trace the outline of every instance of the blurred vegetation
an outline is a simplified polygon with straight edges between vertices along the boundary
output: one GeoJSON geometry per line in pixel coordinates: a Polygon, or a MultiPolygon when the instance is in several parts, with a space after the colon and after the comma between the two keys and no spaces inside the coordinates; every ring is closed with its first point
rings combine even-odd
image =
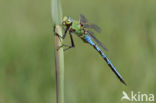
{"type": "MultiPolygon", "coordinates": [[[[155,77],[156,45],[156,1],[154,0],[100,0],[62,0],[63,11],[64,15],[72,16],[76,19],[79,19],[79,14],[83,14],[86,15],[91,23],[96,23],[103,29],[102,33],[96,35],[106,46],[110,51],[105,52],[115,66],[124,78],[128,85],[127,87],[120,83],[120,82],[109,68],[105,62],[93,48],[88,45],[83,43],[78,37],[74,36],[76,46],[75,48],[65,52],[65,103],[121,103],[120,99],[122,95],[123,90],[130,94],[132,90],[137,93],[139,91],[143,93],[156,93],[156,86],[155,77]]],[[[56,92],[54,56],[54,38],[52,30],[53,26],[51,18],[51,1],[35,0],[0,0],[1,7],[0,24],[0,103],[56,103],[56,92]]],[[[70,43],[68,36],[64,43],[70,43]]]]}

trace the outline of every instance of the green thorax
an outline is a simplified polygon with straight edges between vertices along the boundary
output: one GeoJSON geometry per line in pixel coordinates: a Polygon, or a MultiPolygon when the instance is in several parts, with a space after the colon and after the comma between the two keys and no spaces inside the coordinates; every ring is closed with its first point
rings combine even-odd
{"type": "Polygon", "coordinates": [[[73,31],[74,30],[76,34],[79,34],[79,36],[83,35],[84,32],[81,26],[79,21],[73,21],[72,26],[73,31]]]}

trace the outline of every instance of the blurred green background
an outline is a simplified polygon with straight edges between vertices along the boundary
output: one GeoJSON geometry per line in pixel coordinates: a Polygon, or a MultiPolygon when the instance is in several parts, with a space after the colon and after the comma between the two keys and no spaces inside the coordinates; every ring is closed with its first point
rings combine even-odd
{"type": "MultiPolygon", "coordinates": [[[[95,23],[102,28],[102,33],[96,35],[99,40],[103,42],[110,51],[105,52],[115,66],[122,75],[129,86],[124,86],[116,77],[109,68],[105,62],[95,50],[88,45],[83,43],[76,35],[74,38],[76,47],[65,52],[65,103],[121,103],[122,91],[126,91],[130,95],[130,91],[145,93],[156,93],[155,69],[156,59],[156,9],[156,0],[62,0],[63,15],[71,16],[76,19],[79,19],[79,15],[82,13],[88,18],[91,23],[95,23]]],[[[53,25],[51,17],[51,0],[44,1],[42,0],[0,0],[0,21],[0,95],[0,103],[56,103],[56,89],[54,57],[54,42],[53,25]]],[[[67,35],[65,43],[70,43],[67,35]]]]}

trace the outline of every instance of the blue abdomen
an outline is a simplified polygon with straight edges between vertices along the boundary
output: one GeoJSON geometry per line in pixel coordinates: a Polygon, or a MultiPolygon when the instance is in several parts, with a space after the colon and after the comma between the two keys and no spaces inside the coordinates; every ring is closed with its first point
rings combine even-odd
{"type": "Polygon", "coordinates": [[[104,53],[105,52],[102,52],[100,48],[92,41],[90,36],[89,35],[85,35],[84,37],[84,41],[88,43],[95,48],[106,62],[111,69],[119,79],[120,81],[126,85],[125,81],[124,80],[120,74],[116,69],[111,62],[106,56],[104,53]]]}

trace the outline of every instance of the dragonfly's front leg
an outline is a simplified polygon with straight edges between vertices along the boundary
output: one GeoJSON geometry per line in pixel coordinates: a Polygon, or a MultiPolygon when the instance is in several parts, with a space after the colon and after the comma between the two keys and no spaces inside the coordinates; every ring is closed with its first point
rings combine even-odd
{"type": "Polygon", "coordinates": [[[65,31],[63,37],[62,35],[62,39],[65,39],[68,29],[69,31],[70,26],[68,26],[65,31]]]}
{"type": "Polygon", "coordinates": [[[60,41],[62,40],[59,38],[63,38],[56,32],[56,25],[54,25],[53,31],[56,36],[58,36],[60,41]]]}
{"type": "Polygon", "coordinates": [[[69,32],[70,37],[71,41],[71,46],[69,46],[63,50],[65,51],[71,48],[75,47],[75,46],[71,32],[69,32]]]}
{"type": "MultiPolygon", "coordinates": [[[[73,39],[71,34],[70,32],[71,43],[72,41],[72,46],[71,46],[64,44],[63,44],[56,49],[58,50],[63,47],[67,47],[68,48],[64,49],[64,51],[72,47],[74,47],[73,39]]],[[[63,36],[61,36],[57,33],[55,31],[55,25],[54,28],[55,36],[56,34],[59,38],[60,40],[60,38],[65,39],[66,35],[69,30],[70,26],[67,27],[65,31],[63,36]]]]}
{"type": "Polygon", "coordinates": [[[54,33],[60,38],[65,39],[67,32],[69,29],[69,27],[67,27],[65,31],[63,36],[62,36],[57,33],[54,33]]]}
{"type": "Polygon", "coordinates": [[[75,47],[75,46],[71,32],[69,32],[70,37],[71,41],[71,46],[64,44],[60,46],[57,50],[58,50],[63,47],[68,47],[63,50],[65,51],[71,48],[75,47]]]}

